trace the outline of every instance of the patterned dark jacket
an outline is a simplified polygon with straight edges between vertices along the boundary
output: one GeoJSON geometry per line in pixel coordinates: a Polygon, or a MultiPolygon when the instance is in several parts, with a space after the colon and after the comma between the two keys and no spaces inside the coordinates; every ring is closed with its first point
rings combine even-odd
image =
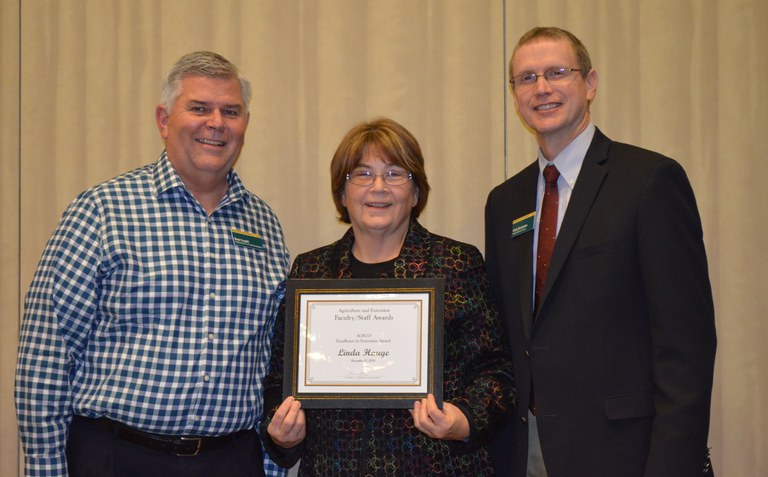
{"type": "MultiPolygon", "coordinates": [[[[444,441],[430,438],[416,429],[409,411],[404,409],[306,410],[307,437],[302,444],[288,451],[278,448],[265,433],[269,418],[262,424],[262,437],[272,458],[282,466],[291,467],[301,458],[299,476],[337,477],[352,476],[477,476],[494,475],[484,444],[514,415],[515,394],[511,360],[504,346],[502,327],[495,306],[490,298],[484,262],[478,248],[430,233],[413,219],[400,253],[395,262],[394,278],[445,278],[444,345],[444,399],[460,408],[468,418],[471,430],[468,442],[444,441]]],[[[293,265],[290,278],[351,278],[350,259],[354,236],[351,228],[340,240],[330,245],[299,255],[293,265]]],[[[284,303],[276,322],[270,373],[265,383],[265,408],[271,416],[281,401],[284,342],[284,303]]]]}

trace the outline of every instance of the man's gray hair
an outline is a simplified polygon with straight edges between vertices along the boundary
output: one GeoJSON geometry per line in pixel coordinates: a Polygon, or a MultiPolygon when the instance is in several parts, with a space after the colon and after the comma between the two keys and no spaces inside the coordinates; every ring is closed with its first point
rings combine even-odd
{"type": "Polygon", "coordinates": [[[208,51],[197,51],[183,56],[175,63],[168,73],[162,84],[161,101],[169,113],[181,92],[181,81],[186,76],[199,76],[209,78],[229,79],[234,78],[239,79],[243,101],[247,110],[251,94],[251,86],[249,81],[240,71],[238,67],[222,56],[216,53],[208,51]]]}

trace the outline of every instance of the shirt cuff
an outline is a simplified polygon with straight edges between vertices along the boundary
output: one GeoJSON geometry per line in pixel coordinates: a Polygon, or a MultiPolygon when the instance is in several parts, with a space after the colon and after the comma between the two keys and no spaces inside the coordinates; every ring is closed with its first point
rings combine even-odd
{"type": "Polygon", "coordinates": [[[30,458],[25,457],[25,477],[66,477],[68,472],[67,471],[66,458],[64,454],[59,456],[30,458]]]}

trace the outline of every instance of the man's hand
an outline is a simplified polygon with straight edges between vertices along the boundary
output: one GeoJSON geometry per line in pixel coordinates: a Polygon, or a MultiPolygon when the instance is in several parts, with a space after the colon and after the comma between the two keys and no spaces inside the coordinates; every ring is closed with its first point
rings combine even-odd
{"type": "Polygon", "coordinates": [[[267,432],[275,444],[284,448],[291,448],[301,443],[306,438],[306,429],[305,414],[301,407],[301,403],[289,395],[283,402],[276,411],[270,423],[267,428],[267,432]]]}
{"type": "Polygon", "coordinates": [[[469,437],[470,429],[469,423],[465,415],[460,409],[448,402],[444,402],[442,410],[438,408],[434,396],[430,393],[427,398],[414,402],[414,409],[410,411],[414,419],[414,424],[416,428],[430,437],[435,439],[452,440],[463,440],[469,437]]]}

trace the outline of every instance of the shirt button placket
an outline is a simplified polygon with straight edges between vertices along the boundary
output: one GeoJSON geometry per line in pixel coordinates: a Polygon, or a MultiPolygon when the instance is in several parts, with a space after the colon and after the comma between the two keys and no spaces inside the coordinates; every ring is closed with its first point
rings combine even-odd
{"type": "Polygon", "coordinates": [[[210,369],[208,369],[208,361],[206,358],[209,352],[213,342],[213,333],[210,329],[213,323],[208,319],[211,311],[216,309],[216,302],[217,296],[214,290],[213,275],[212,276],[213,258],[211,235],[210,230],[214,225],[210,217],[208,217],[205,223],[203,238],[203,245],[202,261],[205,289],[207,292],[207,296],[204,300],[202,315],[202,329],[199,331],[204,339],[202,343],[200,367],[200,377],[203,383],[207,383],[211,381],[210,369]]]}

